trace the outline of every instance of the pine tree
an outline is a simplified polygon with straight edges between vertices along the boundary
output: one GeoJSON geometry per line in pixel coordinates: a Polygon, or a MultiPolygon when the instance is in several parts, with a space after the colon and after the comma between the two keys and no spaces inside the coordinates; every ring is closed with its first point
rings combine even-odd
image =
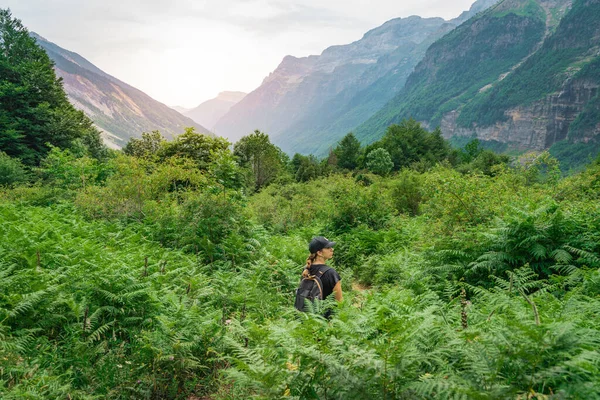
{"type": "Polygon", "coordinates": [[[36,165],[50,150],[48,144],[62,148],[72,147],[77,139],[100,136],[98,131],[92,126],[92,122],[80,111],[76,110],[69,102],[63,89],[61,79],[57,78],[53,69],[53,64],[43,49],[39,47],[19,20],[13,18],[9,10],[0,9],[0,149],[10,156],[21,158],[27,165],[36,165]]]}
{"type": "Polygon", "coordinates": [[[356,169],[358,165],[358,159],[360,155],[360,150],[361,146],[359,141],[356,138],[353,133],[348,133],[340,142],[336,148],[335,148],[334,152],[337,157],[337,164],[339,167],[351,170],[356,169]]]}

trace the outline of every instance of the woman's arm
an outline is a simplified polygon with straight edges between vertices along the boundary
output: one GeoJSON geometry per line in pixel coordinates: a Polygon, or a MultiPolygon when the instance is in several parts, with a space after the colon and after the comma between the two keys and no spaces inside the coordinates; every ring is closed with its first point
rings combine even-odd
{"type": "Polygon", "coordinates": [[[342,291],[341,281],[338,281],[334,287],[333,289],[333,293],[336,301],[340,302],[343,300],[343,296],[342,291]]]}

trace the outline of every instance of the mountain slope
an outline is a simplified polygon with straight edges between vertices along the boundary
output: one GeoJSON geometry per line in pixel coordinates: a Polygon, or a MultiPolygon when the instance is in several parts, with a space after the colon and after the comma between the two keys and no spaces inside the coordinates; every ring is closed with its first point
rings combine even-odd
{"type": "Polygon", "coordinates": [[[209,130],[165,105],[153,99],[139,90],[105,73],[80,55],[66,50],[34,33],[31,34],[54,62],[57,75],[63,78],[63,84],[71,102],[77,108],[84,111],[104,133],[103,137],[108,146],[118,148],[124,146],[131,137],[140,137],[142,132],[147,132],[158,129],[167,139],[183,132],[185,127],[195,127],[198,132],[212,135],[209,130]]]}
{"type": "Polygon", "coordinates": [[[321,55],[301,58],[287,56],[273,73],[264,80],[262,85],[233,107],[215,126],[215,131],[234,141],[256,129],[263,130],[271,136],[274,142],[288,152],[322,152],[359,123],[365,120],[379,109],[404,85],[404,81],[424,54],[429,44],[481,9],[492,5],[497,0],[481,0],[475,3],[471,11],[455,20],[447,22],[440,18],[421,18],[416,16],[391,20],[365,34],[361,40],[347,45],[329,47],[321,55]]]}
{"type": "Polygon", "coordinates": [[[242,100],[247,94],[242,92],[225,91],[220,93],[216,98],[203,102],[198,106],[190,110],[185,111],[183,114],[200,124],[209,128],[212,129],[219,119],[228,112],[231,108],[233,106],[242,100]]]}
{"type": "Polygon", "coordinates": [[[572,6],[570,0],[505,0],[483,14],[469,21],[431,46],[424,59],[409,78],[403,90],[381,110],[357,129],[356,134],[364,141],[372,141],[381,136],[389,124],[412,117],[432,127],[440,125],[445,137],[462,136],[498,141],[520,149],[545,149],[562,140],[583,141],[594,140],[600,132],[600,115],[598,89],[600,85],[600,24],[600,0],[576,0],[572,6]]]}
{"type": "Polygon", "coordinates": [[[378,111],[402,89],[408,77],[416,65],[424,56],[428,47],[436,40],[476,14],[494,5],[499,0],[481,0],[474,3],[469,11],[465,11],[457,18],[443,24],[420,43],[408,42],[401,43],[396,50],[380,58],[374,67],[366,71],[362,77],[363,87],[359,88],[351,86],[331,99],[322,107],[310,110],[305,118],[292,125],[279,137],[274,140],[280,143],[289,152],[313,153],[323,155],[327,153],[328,149],[354,128],[366,120],[378,111]],[[313,139],[319,136],[319,140],[313,139]]]}
{"type": "Polygon", "coordinates": [[[187,108],[179,106],[170,106],[170,108],[171,108],[183,115],[191,110],[190,108],[187,108]]]}

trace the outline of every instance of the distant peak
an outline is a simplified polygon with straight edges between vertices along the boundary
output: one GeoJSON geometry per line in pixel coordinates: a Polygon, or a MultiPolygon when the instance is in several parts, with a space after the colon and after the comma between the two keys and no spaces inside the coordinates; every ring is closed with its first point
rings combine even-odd
{"type": "Polygon", "coordinates": [[[246,95],[246,93],[239,91],[221,91],[218,96],[239,95],[246,95]]]}
{"type": "Polygon", "coordinates": [[[242,99],[248,94],[243,92],[237,91],[223,91],[218,94],[217,99],[233,102],[238,102],[242,99]]]}
{"type": "Polygon", "coordinates": [[[49,40],[36,33],[37,32],[30,31],[29,34],[31,37],[37,40],[42,40],[40,41],[48,42],[49,44],[49,40]]]}

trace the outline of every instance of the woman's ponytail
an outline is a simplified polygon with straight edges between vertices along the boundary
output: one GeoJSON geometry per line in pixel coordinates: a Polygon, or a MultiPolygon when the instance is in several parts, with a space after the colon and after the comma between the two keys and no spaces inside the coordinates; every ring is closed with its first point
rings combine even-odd
{"type": "Polygon", "coordinates": [[[306,263],[302,276],[304,278],[308,277],[310,275],[309,270],[312,265],[318,254],[316,253],[311,253],[308,258],[307,257],[306,263]]]}

